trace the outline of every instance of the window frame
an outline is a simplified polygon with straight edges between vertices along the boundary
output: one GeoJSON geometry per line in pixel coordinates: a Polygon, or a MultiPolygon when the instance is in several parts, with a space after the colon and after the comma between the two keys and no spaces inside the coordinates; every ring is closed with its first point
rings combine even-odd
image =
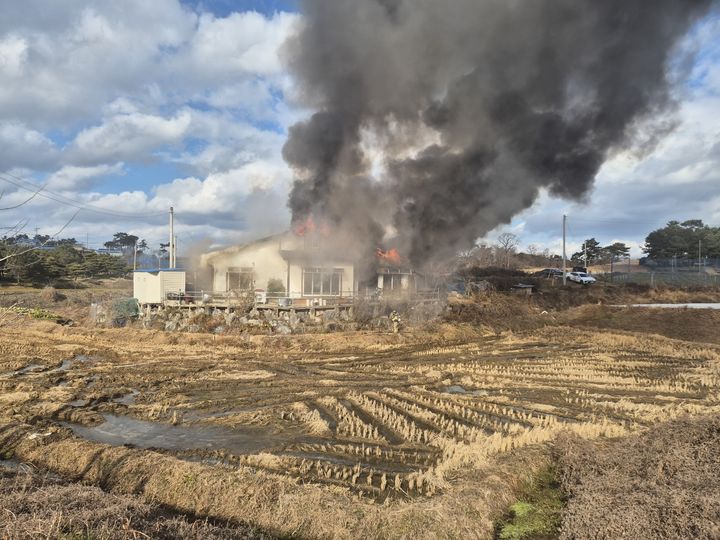
{"type": "Polygon", "coordinates": [[[302,297],[341,297],[343,292],[343,282],[344,268],[302,267],[302,297]],[[329,291],[325,289],[329,287],[329,291]]]}

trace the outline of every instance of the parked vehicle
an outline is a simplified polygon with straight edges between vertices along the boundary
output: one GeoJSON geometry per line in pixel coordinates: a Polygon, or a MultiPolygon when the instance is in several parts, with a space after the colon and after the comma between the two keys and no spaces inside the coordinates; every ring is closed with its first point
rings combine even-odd
{"type": "Polygon", "coordinates": [[[561,269],[549,268],[544,269],[534,273],[531,275],[538,277],[552,278],[553,277],[562,277],[563,273],[561,269]]]}
{"type": "Polygon", "coordinates": [[[592,276],[584,272],[579,272],[576,271],[568,273],[567,278],[572,281],[578,283],[585,285],[588,285],[596,282],[596,279],[592,276]]]}

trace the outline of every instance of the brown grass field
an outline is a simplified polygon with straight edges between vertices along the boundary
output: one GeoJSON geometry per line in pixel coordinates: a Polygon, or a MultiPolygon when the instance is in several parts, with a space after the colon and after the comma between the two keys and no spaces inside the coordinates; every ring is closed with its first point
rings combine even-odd
{"type": "MultiPolygon", "coordinates": [[[[224,336],[177,334],[131,329],[64,328],[48,322],[29,322],[4,328],[0,337],[0,455],[58,474],[65,480],[98,486],[137,513],[141,532],[164,526],[148,507],[183,513],[176,536],[191,537],[192,524],[205,517],[224,523],[244,524],[237,534],[311,538],[492,538],[494,525],[516,499],[519,486],[557,457],[558,441],[636,441],[656,425],[688,417],[709,417],[720,413],[720,347],[706,327],[671,338],[665,323],[635,332],[613,329],[602,316],[588,312],[539,319],[522,331],[455,322],[393,334],[363,332],[297,336],[224,336]]],[[[563,538],[616,538],[597,529],[589,536],[582,526],[583,505],[570,499],[563,538]]],[[[59,506],[59,518],[47,513],[35,524],[60,534],[84,534],[59,506]]],[[[26,537],[20,522],[33,513],[23,505],[5,509],[5,537],[26,537]]],[[[111,525],[99,518],[91,523],[95,537],[113,537],[111,525]]],[[[570,480],[565,481],[567,492],[580,493],[570,480]]],[[[81,495],[78,483],[62,486],[81,495]]],[[[677,327],[684,313],[675,313],[677,327]]]]}

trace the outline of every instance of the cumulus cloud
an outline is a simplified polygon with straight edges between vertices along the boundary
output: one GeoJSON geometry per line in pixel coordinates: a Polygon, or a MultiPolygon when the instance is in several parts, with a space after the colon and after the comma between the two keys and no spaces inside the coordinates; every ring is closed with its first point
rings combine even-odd
{"type": "Polygon", "coordinates": [[[113,165],[104,164],[90,167],[66,166],[51,174],[45,183],[46,188],[51,190],[68,191],[73,191],[89,189],[99,180],[105,177],[121,175],[124,170],[123,163],[117,163],[113,165]]]}
{"type": "Polygon", "coordinates": [[[298,16],[287,13],[277,13],[268,18],[256,12],[232,13],[226,18],[217,18],[211,14],[204,14],[200,16],[198,28],[189,45],[188,55],[195,73],[229,80],[240,74],[250,73],[264,75],[280,74],[282,67],[278,54],[279,48],[297,23],[298,16]]]}
{"type": "Polygon", "coordinates": [[[0,41],[0,71],[4,76],[11,77],[16,77],[21,74],[27,57],[28,46],[26,41],[22,38],[13,35],[9,35],[4,39],[0,41]]]}
{"type": "Polygon", "coordinates": [[[125,159],[136,159],[141,160],[152,154],[158,147],[169,144],[176,144],[182,140],[191,124],[191,114],[187,111],[182,111],[173,117],[165,118],[155,115],[136,113],[123,114],[111,117],[101,125],[85,129],[79,133],[68,151],[69,159],[79,163],[100,163],[108,160],[125,159]]]}
{"type": "Polygon", "coordinates": [[[54,164],[58,157],[58,150],[52,141],[41,132],[31,129],[19,122],[0,122],[0,171],[21,167],[29,167],[39,170],[44,170],[54,164]]]}

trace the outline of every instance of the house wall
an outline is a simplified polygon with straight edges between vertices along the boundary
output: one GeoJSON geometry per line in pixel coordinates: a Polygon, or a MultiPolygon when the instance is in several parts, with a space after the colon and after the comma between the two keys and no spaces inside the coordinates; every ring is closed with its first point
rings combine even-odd
{"type": "Polygon", "coordinates": [[[293,298],[301,298],[303,294],[303,267],[339,268],[343,269],[341,293],[344,296],[352,296],[355,290],[355,282],[354,265],[345,261],[323,259],[318,261],[295,261],[291,259],[290,263],[281,255],[281,250],[303,252],[305,247],[304,240],[288,234],[238,248],[206,255],[204,259],[212,268],[212,277],[213,292],[227,292],[227,273],[232,268],[252,268],[256,289],[266,289],[269,279],[280,279],[286,288],[286,294],[293,298]]]}
{"type": "Polygon", "coordinates": [[[253,277],[256,289],[266,289],[269,279],[280,279],[287,288],[287,263],[280,254],[280,241],[269,241],[262,243],[248,246],[235,252],[222,253],[214,256],[211,262],[213,269],[213,291],[227,292],[227,274],[231,268],[253,268],[253,277]]]}

